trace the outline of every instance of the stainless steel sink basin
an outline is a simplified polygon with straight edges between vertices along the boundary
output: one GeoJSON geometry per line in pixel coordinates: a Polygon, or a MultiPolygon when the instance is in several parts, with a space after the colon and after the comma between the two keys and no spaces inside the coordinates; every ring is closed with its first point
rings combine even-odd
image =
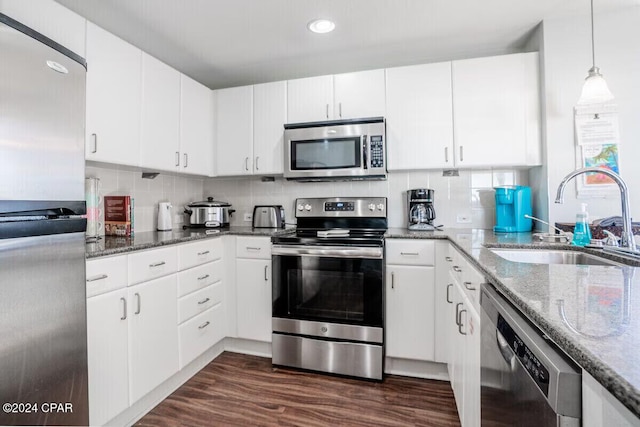
{"type": "Polygon", "coordinates": [[[547,264],[562,264],[585,265],[598,265],[603,266],[620,265],[619,263],[593,255],[576,251],[544,249],[516,249],[494,248],[489,248],[493,253],[509,261],[524,263],[547,264]]]}

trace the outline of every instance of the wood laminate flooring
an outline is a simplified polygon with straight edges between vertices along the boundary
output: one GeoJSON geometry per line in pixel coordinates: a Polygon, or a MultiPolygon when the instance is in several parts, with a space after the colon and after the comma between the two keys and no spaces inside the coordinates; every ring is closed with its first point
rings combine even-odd
{"type": "Polygon", "coordinates": [[[224,352],[140,420],[136,426],[355,426],[460,426],[452,390],[448,382],[418,379],[398,376],[389,376],[381,383],[272,367],[271,359],[228,352],[224,352]]]}

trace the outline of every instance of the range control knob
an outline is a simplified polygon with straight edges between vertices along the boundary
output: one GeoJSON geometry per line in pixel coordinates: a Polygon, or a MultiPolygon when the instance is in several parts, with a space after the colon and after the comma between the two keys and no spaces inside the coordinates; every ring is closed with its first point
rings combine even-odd
{"type": "Polygon", "coordinates": [[[368,207],[370,211],[374,211],[375,209],[375,204],[372,203],[368,205],[368,207]]]}
{"type": "Polygon", "coordinates": [[[383,206],[385,205],[381,203],[377,205],[377,209],[380,211],[383,211],[385,206],[383,206]]]}
{"type": "Polygon", "coordinates": [[[310,204],[306,204],[304,207],[305,210],[307,211],[311,211],[311,207],[312,208],[310,204]]]}
{"type": "Polygon", "coordinates": [[[298,204],[297,206],[297,210],[299,211],[303,211],[304,210],[304,206],[302,204],[298,204]]]}

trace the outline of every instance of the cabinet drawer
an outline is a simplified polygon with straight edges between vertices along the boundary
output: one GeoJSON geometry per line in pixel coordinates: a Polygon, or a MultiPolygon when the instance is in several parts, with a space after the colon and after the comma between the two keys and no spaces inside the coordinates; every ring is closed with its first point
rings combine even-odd
{"type": "Polygon", "coordinates": [[[183,271],[178,273],[178,297],[181,297],[219,281],[222,280],[223,270],[222,260],[219,260],[212,262],[183,271]]]}
{"type": "Polygon", "coordinates": [[[178,324],[180,324],[196,315],[205,311],[222,301],[224,295],[224,291],[221,280],[200,290],[192,293],[179,299],[178,304],[178,324]]]}
{"type": "Polygon", "coordinates": [[[177,272],[177,251],[175,246],[157,249],[134,253],[129,255],[128,266],[128,271],[129,285],[131,285],[177,272]]]}
{"type": "Polygon", "coordinates": [[[270,238],[266,237],[237,237],[236,256],[239,258],[264,259],[271,259],[271,243],[270,238]]]}
{"type": "Polygon", "coordinates": [[[434,265],[435,242],[432,240],[417,240],[395,239],[386,239],[386,263],[398,265],[434,265]]]}
{"type": "Polygon", "coordinates": [[[178,268],[180,271],[215,260],[221,259],[222,255],[222,243],[221,239],[208,239],[201,241],[178,246],[178,268]]]}
{"type": "Polygon", "coordinates": [[[220,303],[182,324],[179,328],[179,342],[180,370],[224,337],[224,313],[222,303],[220,303]]]}
{"type": "Polygon", "coordinates": [[[119,256],[109,257],[87,260],[86,265],[86,285],[87,297],[89,297],[126,287],[127,285],[127,255],[121,255],[119,256]]]}
{"type": "Polygon", "coordinates": [[[467,262],[466,266],[462,274],[462,286],[465,294],[476,311],[480,312],[480,292],[481,284],[485,282],[484,276],[469,263],[467,262]]]}

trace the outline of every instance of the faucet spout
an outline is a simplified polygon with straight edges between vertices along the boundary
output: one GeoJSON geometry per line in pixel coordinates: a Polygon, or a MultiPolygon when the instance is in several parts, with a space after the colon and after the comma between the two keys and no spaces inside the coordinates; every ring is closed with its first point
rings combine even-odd
{"type": "Polygon", "coordinates": [[[630,213],[629,200],[629,194],[627,186],[625,182],[619,175],[612,171],[607,169],[596,167],[586,167],[574,171],[565,176],[559,185],[557,191],[555,203],[563,204],[564,198],[564,189],[569,181],[579,175],[589,173],[601,173],[613,179],[619,187],[621,199],[621,203],[623,226],[623,232],[621,238],[621,246],[634,252],[638,251],[633,236],[630,213]]]}

